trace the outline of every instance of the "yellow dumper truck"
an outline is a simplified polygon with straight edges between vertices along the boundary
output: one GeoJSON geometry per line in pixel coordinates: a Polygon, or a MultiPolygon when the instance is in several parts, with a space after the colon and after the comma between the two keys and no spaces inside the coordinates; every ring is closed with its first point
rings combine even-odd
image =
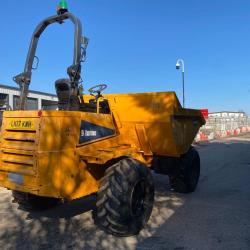
{"type": "Polygon", "coordinates": [[[191,192],[195,190],[199,178],[200,168],[200,162],[198,153],[191,145],[196,134],[205,121],[200,111],[182,108],[174,92],[161,92],[126,94],[102,94],[107,85],[101,84],[89,89],[90,95],[82,95],[79,86],[81,79],[81,63],[84,59],[88,39],[83,39],[81,24],[78,18],[66,11],[59,11],[57,15],[47,18],[39,24],[33,34],[23,74],[22,73],[13,78],[20,86],[19,110],[13,111],[4,111],[0,145],[0,186],[5,187],[13,191],[14,200],[22,205],[44,208],[54,204],[59,200],[72,200],[92,194],[97,194],[96,210],[96,218],[99,225],[107,231],[118,236],[125,236],[137,234],[147,222],[152,210],[154,198],[154,184],[150,169],[169,176],[171,187],[178,192],[191,192]],[[67,19],[71,20],[75,27],[73,64],[67,69],[69,79],[60,79],[55,82],[55,86],[58,97],[58,110],[48,111],[41,110],[35,111],[26,111],[26,100],[32,73],[32,67],[39,38],[47,26],[54,23],[62,23],[67,19]]]}

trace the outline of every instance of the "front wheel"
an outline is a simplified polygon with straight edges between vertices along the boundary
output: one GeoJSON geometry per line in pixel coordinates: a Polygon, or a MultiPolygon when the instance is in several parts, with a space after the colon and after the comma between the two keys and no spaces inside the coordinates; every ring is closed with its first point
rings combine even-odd
{"type": "Polygon", "coordinates": [[[183,193],[188,193],[192,192],[196,189],[198,182],[200,174],[200,159],[199,155],[197,151],[194,147],[190,147],[190,148],[187,153],[181,156],[180,163],[179,172],[178,170],[176,175],[170,176],[170,184],[173,189],[178,192],[183,193]]]}
{"type": "Polygon", "coordinates": [[[151,214],[153,206],[154,196],[154,185],[152,176],[150,170],[140,162],[130,158],[126,158],[121,160],[106,170],[105,174],[101,181],[100,189],[97,195],[97,223],[106,231],[117,236],[131,236],[139,233],[141,229],[145,226],[151,214]]]}

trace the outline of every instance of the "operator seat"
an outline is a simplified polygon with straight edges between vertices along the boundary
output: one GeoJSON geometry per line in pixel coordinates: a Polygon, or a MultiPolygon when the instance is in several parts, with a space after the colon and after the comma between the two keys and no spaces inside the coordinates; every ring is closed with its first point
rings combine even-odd
{"type": "Polygon", "coordinates": [[[75,110],[75,111],[79,110],[80,104],[80,102],[78,98],[78,94],[76,89],[74,88],[72,88],[72,82],[68,79],[63,78],[56,81],[55,84],[56,91],[58,98],[58,109],[61,110],[75,110]]]}

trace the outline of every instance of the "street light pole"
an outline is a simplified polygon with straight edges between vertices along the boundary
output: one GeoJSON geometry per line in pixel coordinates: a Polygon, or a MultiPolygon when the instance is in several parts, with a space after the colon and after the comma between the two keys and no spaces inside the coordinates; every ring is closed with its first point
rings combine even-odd
{"type": "Polygon", "coordinates": [[[182,78],[183,92],[183,109],[185,106],[185,89],[184,80],[185,82],[184,75],[184,70],[182,73],[182,78]]]}
{"type": "Polygon", "coordinates": [[[183,109],[185,106],[185,80],[184,73],[185,75],[184,71],[185,73],[184,66],[184,60],[182,59],[178,59],[176,63],[176,68],[178,71],[181,67],[182,73],[182,88],[183,92],[182,90],[183,94],[183,109]]]}

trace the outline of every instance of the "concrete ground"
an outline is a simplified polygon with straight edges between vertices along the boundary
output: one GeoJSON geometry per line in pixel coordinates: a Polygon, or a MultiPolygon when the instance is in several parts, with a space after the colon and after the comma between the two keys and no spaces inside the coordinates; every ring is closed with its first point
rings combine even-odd
{"type": "Polygon", "coordinates": [[[186,195],[181,195],[170,191],[168,180],[167,176],[154,175],[156,188],[156,194],[153,212],[147,227],[137,237],[119,238],[107,234],[97,228],[93,222],[91,210],[94,206],[95,200],[94,196],[72,202],[44,212],[21,211],[16,204],[11,203],[12,198],[10,192],[0,187],[0,249],[125,249],[156,249],[187,250],[191,249],[204,250],[235,250],[250,250],[250,134],[241,137],[225,139],[221,141],[215,141],[198,145],[197,148],[200,154],[202,167],[200,181],[196,192],[186,195]]]}

